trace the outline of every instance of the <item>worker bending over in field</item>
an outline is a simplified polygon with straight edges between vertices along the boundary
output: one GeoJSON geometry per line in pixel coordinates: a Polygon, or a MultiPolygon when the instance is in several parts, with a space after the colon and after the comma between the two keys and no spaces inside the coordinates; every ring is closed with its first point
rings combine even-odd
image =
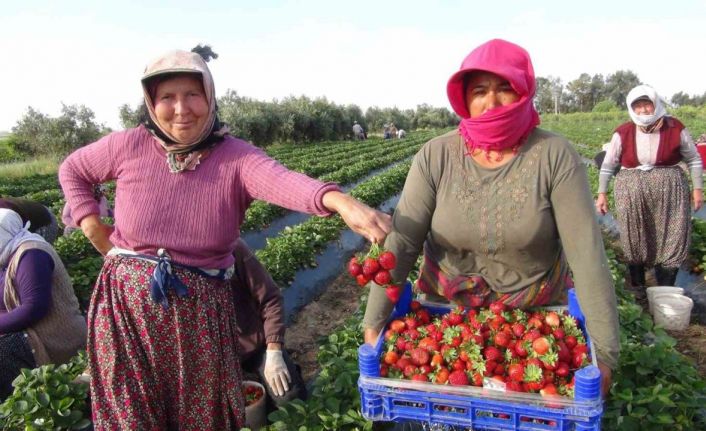
{"type": "Polygon", "coordinates": [[[238,239],[234,252],[235,260],[235,273],[231,281],[233,292],[240,351],[241,365],[245,373],[256,374],[267,390],[268,409],[281,406],[297,398],[302,399],[306,398],[306,387],[299,372],[284,348],[285,329],[283,303],[279,288],[242,239],[238,239]]]}

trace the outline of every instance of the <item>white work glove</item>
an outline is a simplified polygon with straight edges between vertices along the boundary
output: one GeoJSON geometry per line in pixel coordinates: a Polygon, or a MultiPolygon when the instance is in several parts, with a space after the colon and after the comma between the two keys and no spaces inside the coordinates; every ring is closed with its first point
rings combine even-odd
{"type": "Polygon", "coordinates": [[[271,350],[267,349],[266,354],[264,373],[265,378],[276,396],[283,396],[289,389],[289,383],[291,382],[291,378],[284,360],[282,350],[271,350]]]}

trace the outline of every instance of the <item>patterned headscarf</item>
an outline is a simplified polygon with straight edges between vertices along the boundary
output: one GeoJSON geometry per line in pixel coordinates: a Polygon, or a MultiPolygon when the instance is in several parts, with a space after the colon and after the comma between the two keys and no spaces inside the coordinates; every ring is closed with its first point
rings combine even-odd
{"type": "Polygon", "coordinates": [[[639,85],[631,90],[626,97],[626,101],[629,114],[632,120],[640,129],[643,133],[652,133],[657,130],[661,129],[663,118],[666,114],[666,110],[658,94],[651,86],[645,85],[639,85]],[[639,115],[634,112],[632,105],[634,102],[643,98],[647,98],[654,104],[654,113],[650,115],[642,114],[639,115]]]}
{"type": "Polygon", "coordinates": [[[450,78],[447,85],[447,95],[454,110],[462,119],[458,130],[465,140],[470,152],[476,149],[500,151],[511,148],[517,149],[531,132],[541,122],[533,104],[533,98],[536,88],[535,76],[531,60],[526,50],[519,46],[501,39],[493,39],[474,49],[463,61],[459,71],[450,78]],[[471,118],[467,107],[465,81],[466,76],[475,71],[486,71],[497,75],[507,80],[519,97],[518,101],[510,105],[498,107],[488,111],[478,117],[471,118]]]}
{"type": "Polygon", "coordinates": [[[146,126],[155,136],[167,153],[170,170],[176,173],[186,170],[193,170],[208,153],[210,145],[219,141],[229,130],[227,126],[223,125],[218,122],[214,82],[210,71],[202,57],[196,53],[183,51],[173,51],[151,62],[146,68],[142,78],[143,93],[150,120],[146,126]],[[208,107],[208,118],[196,139],[189,142],[181,141],[159,126],[157,119],[153,100],[158,84],[172,75],[181,73],[194,74],[200,78],[203,86],[208,107]]]}
{"type": "Polygon", "coordinates": [[[9,263],[10,259],[19,246],[26,241],[39,241],[46,242],[43,237],[37,234],[31,233],[27,230],[29,223],[25,226],[22,225],[22,220],[19,214],[14,211],[0,207],[0,268],[5,268],[9,263]]]}

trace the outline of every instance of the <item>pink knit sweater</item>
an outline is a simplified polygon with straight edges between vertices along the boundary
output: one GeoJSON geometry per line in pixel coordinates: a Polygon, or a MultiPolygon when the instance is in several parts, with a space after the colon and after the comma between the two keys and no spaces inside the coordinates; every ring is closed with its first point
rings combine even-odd
{"type": "Polygon", "coordinates": [[[165,152],[148,131],[140,127],[110,134],[68,156],[60,167],[59,179],[75,222],[79,224],[84,217],[99,213],[98,204],[93,197],[92,185],[116,179],[115,216],[115,230],[110,239],[115,246],[155,256],[157,248],[165,248],[175,262],[205,268],[227,268],[233,263],[233,252],[245,211],[255,198],[297,211],[324,216],[331,214],[321,203],[325,192],[339,189],[335,183],[323,183],[287,169],[269,157],[261,150],[242,140],[227,136],[194,171],[170,173],[165,152]]]}

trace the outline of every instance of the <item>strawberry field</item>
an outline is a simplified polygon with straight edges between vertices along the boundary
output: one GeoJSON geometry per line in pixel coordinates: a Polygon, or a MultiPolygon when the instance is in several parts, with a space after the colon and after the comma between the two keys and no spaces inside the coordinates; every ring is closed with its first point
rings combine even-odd
{"type": "MultiPolygon", "coordinates": [[[[621,355],[618,369],[614,374],[614,384],[604,405],[602,430],[706,430],[706,381],[690,359],[677,351],[675,337],[653,324],[651,317],[624,286],[626,267],[619,261],[620,252],[606,240],[610,266],[618,296],[621,327],[621,355]]],[[[313,300],[315,295],[304,292],[315,284],[310,280],[321,272],[317,284],[326,285],[345,270],[353,251],[365,249],[362,239],[345,248],[346,226],[338,216],[324,218],[296,216],[281,208],[257,201],[248,211],[242,229],[244,238],[258,243],[256,254],[282,289],[287,302],[287,292],[313,300]],[[294,223],[283,223],[282,220],[298,220],[294,223]]],[[[372,206],[392,208],[405,180],[411,158],[426,141],[446,131],[434,130],[409,133],[406,139],[333,142],[276,146],[267,149],[268,153],[289,168],[326,181],[336,181],[357,198],[372,206]]],[[[358,310],[348,317],[344,324],[328,335],[317,350],[318,372],[311,383],[310,397],[305,401],[295,401],[269,415],[271,430],[353,430],[394,429],[391,423],[374,423],[363,418],[358,387],[358,349],[362,342],[361,320],[366,298],[366,288],[359,289],[351,279],[351,286],[361,298],[358,310]]],[[[16,430],[90,429],[90,416],[87,385],[74,380],[85,368],[85,355],[78,355],[69,365],[47,366],[24,372],[15,382],[16,392],[0,406],[0,429],[16,430]]],[[[582,156],[590,159],[610,137],[614,126],[627,119],[623,114],[571,114],[544,118],[542,127],[567,135],[582,156]]],[[[77,294],[83,307],[87,306],[93,283],[103,260],[79,231],[56,240],[55,247],[70,273],[77,294]]],[[[64,203],[55,175],[29,177],[0,183],[0,195],[22,196],[39,201],[53,209],[58,219],[64,203]]],[[[572,396],[572,390],[564,378],[591,357],[579,347],[578,359],[563,347],[547,346],[542,357],[563,355],[572,370],[553,370],[553,387],[563,396],[572,396]]],[[[564,316],[545,314],[521,318],[512,315],[513,321],[550,320],[551,333],[564,325],[564,316]]],[[[696,136],[706,132],[706,119],[677,114],[696,136]]],[[[695,229],[697,262],[706,262],[706,229],[695,229]]],[[[409,371],[410,376],[420,375],[419,368],[440,359],[417,351],[416,370],[409,371]]],[[[424,376],[429,383],[449,385],[451,376],[436,372],[424,376]]],[[[523,348],[530,349],[545,330],[543,324],[523,348]]],[[[588,164],[591,186],[595,191],[597,184],[597,169],[588,164]]],[[[392,377],[404,377],[406,369],[386,367],[392,377]]],[[[535,363],[521,372],[537,375],[540,364],[535,363]]],[[[392,348],[398,358],[384,357],[383,362],[398,362],[401,353],[392,348]]],[[[402,337],[391,334],[387,342],[394,344],[402,337]]],[[[502,371],[517,377],[520,371],[515,368],[502,371]]],[[[288,309],[293,316],[305,303],[288,309]]],[[[572,332],[571,336],[582,342],[581,333],[572,332]]],[[[498,367],[498,360],[483,367],[498,367]]],[[[108,195],[115,191],[108,184],[108,195]]]]}

